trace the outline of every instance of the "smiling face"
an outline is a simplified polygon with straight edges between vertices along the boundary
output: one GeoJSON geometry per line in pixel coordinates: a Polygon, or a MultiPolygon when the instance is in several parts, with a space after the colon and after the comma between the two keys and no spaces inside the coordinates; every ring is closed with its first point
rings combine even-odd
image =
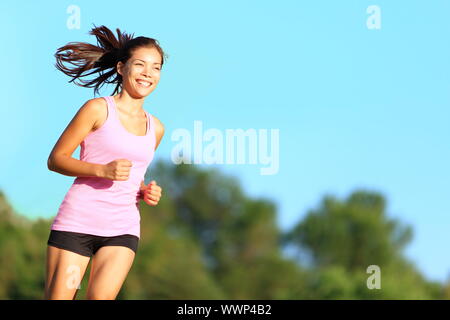
{"type": "Polygon", "coordinates": [[[117,67],[117,71],[122,77],[122,89],[126,91],[133,97],[138,99],[143,98],[150,94],[156,87],[160,79],[161,66],[161,56],[157,49],[153,47],[140,47],[133,50],[132,54],[125,64],[118,62],[117,67]]]}

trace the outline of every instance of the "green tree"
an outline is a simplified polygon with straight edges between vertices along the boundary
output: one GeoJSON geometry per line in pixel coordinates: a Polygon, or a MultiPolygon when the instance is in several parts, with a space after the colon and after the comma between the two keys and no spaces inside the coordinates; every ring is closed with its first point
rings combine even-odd
{"type": "MultiPolygon", "coordinates": [[[[191,165],[174,165],[160,160],[148,174],[146,183],[154,179],[163,187],[163,196],[158,206],[152,208],[141,201],[141,239],[135,261],[117,299],[420,299],[449,298],[450,286],[428,281],[403,254],[404,248],[412,238],[412,229],[387,215],[384,197],[378,193],[361,190],[356,191],[343,201],[326,195],[318,208],[308,212],[305,218],[284,234],[276,224],[277,208],[272,200],[261,198],[250,198],[244,191],[235,177],[225,175],[214,169],[207,170],[191,165]],[[369,275],[366,270],[369,265],[378,265],[381,270],[381,289],[368,290],[367,283],[369,275]],[[287,254],[289,246],[301,253],[300,260],[287,254]]],[[[0,190],[0,299],[42,299],[44,295],[46,245],[52,219],[29,220],[14,211],[0,190]]],[[[89,266],[76,299],[84,299],[90,272],[89,266]]]]}
{"type": "Polygon", "coordinates": [[[331,196],[325,196],[319,208],[309,211],[305,218],[284,236],[284,244],[294,245],[305,256],[310,257],[309,264],[311,276],[309,284],[313,293],[312,298],[357,298],[365,299],[374,298],[397,299],[426,299],[437,298],[441,296],[440,286],[436,283],[427,282],[415,268],[413,264],[405,258],[402,252],[405,246],[412,238],[412,227],[401,224],[398,220],[388,217],[386,213],[386,203],[384,197],[379,193],[362,190],[354,191],[345,201],[340,201],[331,196]],[[366,272],[369,265],[376,265],[381,268],[382,288],[369,290],[365,281],[371,275],[366,272]]]}
{"type": "MultiPolygon", "coordinates": [[[[206,266],[218,285],[223,290],[225,297],[232,299],[282,299],[298,297],[303,287],[303,274],[295,262],[284,257],[280,249],[281,232],[276,224],[276,208],[273,202],[266,199],[252,199],[245,194],[236,178],[224,175],[215,169],[206,170],[190,165],[173,166],[160,162],[155,169],[155,179],[165,186],[165,192],[172,206],[167,212],[165,229],[183,235],[198,244],[206,266]]],[[[160,217],[166,214],[162,211],[160,217]]]]}

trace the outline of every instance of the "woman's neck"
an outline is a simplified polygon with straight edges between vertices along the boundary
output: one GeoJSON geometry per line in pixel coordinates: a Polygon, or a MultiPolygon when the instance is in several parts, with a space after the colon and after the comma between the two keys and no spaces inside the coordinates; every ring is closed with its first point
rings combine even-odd
{"type": "Polygon", "coordinates": [[[123,90],[115,96],[113,97],[116,101],[116,105],[120,105],[122,109],[127,111],[131,116],[139,115],[142,113],[144,101],[144,98],[136,99],[129,95],[126,91],[123,90]]]}

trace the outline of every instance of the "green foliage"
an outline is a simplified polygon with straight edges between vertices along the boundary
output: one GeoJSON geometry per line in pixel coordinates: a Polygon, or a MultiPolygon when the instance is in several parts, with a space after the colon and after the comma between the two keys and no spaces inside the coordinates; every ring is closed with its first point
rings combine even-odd
{"type": "Polygon", "coordinates": [[[1,203],[0,216],[0,299],[38,299],[43,297],[43,292],[45,277],[45,247],[44,243],[46,240],[43,230],[49,230],[50,224],[41,219],[34,222],[30,221],[14,212],[7,202],[3,193],[0,191],[0,203],[1,203]]]}
{"type": "Polygon", "coordinates": [[[314,298],[375,299],[434,299],[440,297],[440,289],[434,284],[427,282],[407,259],[403,256],[402,251],[404,247],[412,238],[412,227],[402,225],[399,221],[388,217],[385,212],[385,201],[382,195],[374,192],[360,190],[353,193],[344,201],[340,201],[331,196],[326,196],[318,209],[310,211],[305,218],[284,236],[284,243],[291,243],[301,251],[306,252],[312,257],[311,271],[314,280],[312,286],[314,293],[314,298]],[[372,265],[379,266],[382,279],[382,289],[369,289],[366,282],[371,275],[365,270],[372,265]]]}
{"type": "Polygon", "coordinates": [[[412,228],[402,226],[395,220],[387,218],[384,211],[384,198],[380,195],[362,191],[354,193],[343,203],[330,196],[325,197],[319,209],[310,211],[304,220],[295,227],[287,236],[290,241],[308,249],[311,253],[317,266],[322,267],[336,264],[344,267],[350,271],[355,271],[373,264],[384,265],[396,257],[404,246],[411,238],[412,228]]]}
{"type": "MultiPolygon", "coordinates": [[[[252,199],[245,194],[236,178],[224,175],[216,170],[204,170],[192,165],[173,165],[158,161],[146,182],[155,179],[163,188],[163,196],[158,206],[152,208],[141,201],[141,239],[134,263],[117,299],[445,299],[450,297],[450,285],[427,281],[403,255],[402,251],[412,238],[412,228],[386,215],[385,199],[381,194],[364,190],[357,190],[342,202],[327,194],[317,209],[312,210],[288,232],[283,233],[276,224],[277,207],[274,203],[266,199],[252,199]],[[378,265],[381,270],[381,289],[368,289],[367,281],[370,276],[366,270],[369,265],[378,265]],[[310,259],[295,259],[285,254],[288,247],[294,248],[310,259]]],[[[3,193],[0,190],[0,299],[43,299],[47,243],[52,219],[29,220],[13,211],[3,193]]],[[[89,266],[76,299],[84,299],[90,273],[89,266]]]]}

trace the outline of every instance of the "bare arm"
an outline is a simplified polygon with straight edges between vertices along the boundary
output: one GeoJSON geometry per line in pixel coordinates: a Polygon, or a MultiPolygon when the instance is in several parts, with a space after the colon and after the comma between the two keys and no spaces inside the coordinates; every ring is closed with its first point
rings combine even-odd
{"type": "Polygon", "coordinates": [[[79,109],[77,113],[68,125],[60,137],[49,155],[47,164],[49,170],[68,176],[89,177],[100,177],[102,173],[102,169],[103,165],[83,161],[73,158],[72,155],[75,150],[95,126],[101,114],[106,109],[102,103],[106,104],[103,98],[96,98],[88,101],[79,109]]]}

